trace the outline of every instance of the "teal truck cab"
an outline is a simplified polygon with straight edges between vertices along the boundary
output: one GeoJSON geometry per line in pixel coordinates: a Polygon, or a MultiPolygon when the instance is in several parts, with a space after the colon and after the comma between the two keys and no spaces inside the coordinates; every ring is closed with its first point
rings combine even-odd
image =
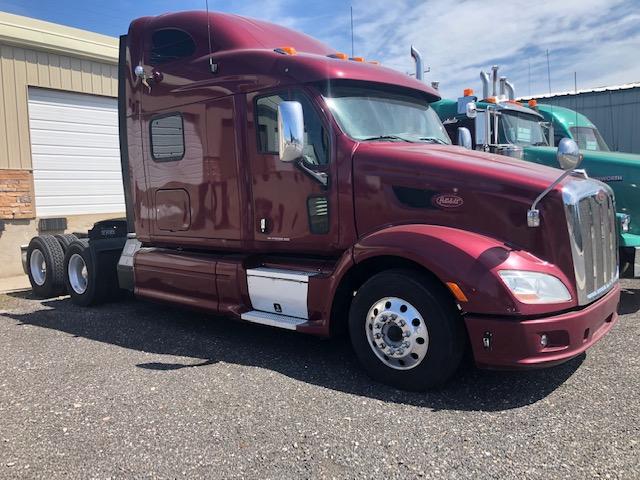
{"type": "Polygon", "coordinates": [[[616,201],[620,263],[620,275],[627,277],[640,277],[640,156],[636,155],[611,152],[593,124],[585,117],[574,112],[563,108],[538,105],[532,101],[528,107],[516,101],[514,87],[505,77],[498,77],[498,67],[494,66],[490,73],[480,72],[484,96],[479,100],[471,89],[466,89],[458,100],[444,99],[432,104],[450,135],[454,143],[463,144],[463,139],[454,134],[461,127],[466,127],[470,134],[470,148],[506,155],[537,163],[567,169],[575,166],[561,164],[557,146],[564,137],[577,142],[582,158],[581,169],[590,177],[608,184],[614,191],[616,201]]]}

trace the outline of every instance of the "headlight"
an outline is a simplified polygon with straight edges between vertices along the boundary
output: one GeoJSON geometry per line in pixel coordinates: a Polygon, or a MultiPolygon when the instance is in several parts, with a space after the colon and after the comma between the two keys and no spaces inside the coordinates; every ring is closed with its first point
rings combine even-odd
{"type": "Polygon", "coordinates": [[[548,304],[565,302],[571,300],[571,295],[563,283],[557,278],[551,275],[537,272],[513,270],[503,270],[498,272],[505,284],[518,300],[523,303],[532,304],[548,304]]]}

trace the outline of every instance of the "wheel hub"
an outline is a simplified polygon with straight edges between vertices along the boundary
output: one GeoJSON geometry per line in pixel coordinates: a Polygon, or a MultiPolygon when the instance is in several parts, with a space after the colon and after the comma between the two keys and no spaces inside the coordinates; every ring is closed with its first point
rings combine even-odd
{"type": "Polygon", "coordinates": [[[31,254],[30,261],[30,269],[33,280],[38,286],[42,286],[45,282],[46,278],[46,264],[44,256],[40,249],[34,249],[31,254]]]}
{"type": "Polygon", "coordinates": [[[88,271],[84,260],[80,254],[73,254],[69,260],[68,267],[68,272],[69,282],[74,292],[80,295],[86,291],[88,282],[88,271]]]}
{"type": "Polygon", "coordinates": [[[369,310],[365,327],[370,346],[376,355],[383,363],[391,368],[405,370],[413,368],[419,364],[425,357],[428,349],[428,332],[423,317],[415,307],[405,300],[395,297],[386,297],[375,303],[369,310]]]}

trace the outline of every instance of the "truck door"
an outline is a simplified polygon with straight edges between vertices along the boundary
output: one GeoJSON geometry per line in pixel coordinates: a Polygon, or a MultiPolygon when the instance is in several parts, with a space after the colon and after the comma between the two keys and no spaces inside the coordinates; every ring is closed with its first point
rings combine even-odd
{"type": "Polygon", "coordinates": [[[337,249],[339,231],[338,222],[336,165],[333,156],[327,119],[309,94],[299,88],[276,90],[269,93],[251,94],[247,95],[248,150],[247,154],[250,165],[253,208],[252,212],[255,244],[258,248],[270,251],[302,252],[329,254],[337,249]],[[278,153],[277,110],[279,103],[286,100],[298,101],[302,104],[305,127],[305,146],[304,165],[307,171],[296,164],[280,162],[278,153]],[[326,188],[313,176],[312,172],[328,174],[328,181],[326,188]]]}

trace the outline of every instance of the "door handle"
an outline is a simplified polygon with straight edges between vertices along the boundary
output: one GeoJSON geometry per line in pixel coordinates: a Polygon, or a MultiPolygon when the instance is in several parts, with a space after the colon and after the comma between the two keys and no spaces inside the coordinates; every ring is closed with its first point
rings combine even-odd
{"type": "Polygon", "coordinates": [[[327,173],[323,172],[319,172],[312,169],[307,166],[302,159],[295,163],[297,166],[311,177],[320,183],[324,188],[328,188],[329,177],[327,173]]]}

